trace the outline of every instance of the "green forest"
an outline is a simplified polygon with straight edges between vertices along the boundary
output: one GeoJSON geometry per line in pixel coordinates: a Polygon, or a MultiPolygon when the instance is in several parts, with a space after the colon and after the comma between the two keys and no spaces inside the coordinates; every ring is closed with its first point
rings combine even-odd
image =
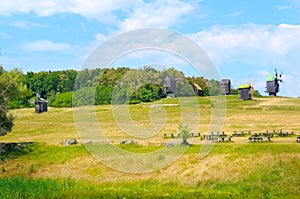
{"type": "MultiPolygon", "coordinates": [[[[172,68],[161,71],[156,70],[150,67],[145,67],[142,69],[131,69],[126,67],[97,69],[85,69],[80,71],[72,70],[52,71],[30,72],[24,73],[18,68],[8,71],[4,70],[2,66],[0,66],[2,82],[6,89],[7,102],[9,109],[21,108],[34,106],[34,101],[38,92],[42,98],[47,99],[49,106],[56,107],[71,107],[72,105],[82,105],[91,104],[91,94],[95,94],[93,104],[98,105],[116,103],[128,103],[133,104],[143,102],[151,102],[166,97],[164,90],[163,81],[165,76],[169,75],[176,78],[176,96],[186,96],[195,95],[190,84],[196,83],[201,87],[203,96],[216,95],[220,94],[220,89],[219,82],[215,80],[208,80],[203,77],[186,77],[182,72],[172,68]],[[74,91],[76,91],[76,100],[72,99],[74,91]]],[[[232,88],[232,93],[237,95],[237,90],[232,88]]]]}

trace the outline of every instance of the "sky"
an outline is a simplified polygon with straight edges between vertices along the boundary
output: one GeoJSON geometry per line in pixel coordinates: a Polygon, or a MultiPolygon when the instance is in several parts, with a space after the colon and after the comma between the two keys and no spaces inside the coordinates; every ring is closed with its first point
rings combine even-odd
{"type": "MultiPolygon", "coordinates": [[[[142,28],[163,28],[175,31],[188,37],[198,44],[208,55],[218,70],[221,78],[230,78],[234,88],[250,81],[254,83],[254,88],[259,90],[261,94],[265,95],[265,79],[268,74],[273,74],[275,67],[283,76],[283,82],[281,86],[279,96],[300,97],[300,72],[299,68],[300,58],[300,0],[207,0],[115,0],[111,1],[81,0],[23,0],[0,0],[0,43],[1,53],[0,62],[6,71],[18,67],[24,72],[32,71],[36,72],[41,71],[73,69],[79,70],[91,52],[100,44],[121,33],[142,28]]],[[[153,52],[149,51],[132,53],[127,56],[116,61],[115,65],[132,67],[149,63],[175,67],[180,69],[185,63],[177,57],[164,52],[153,52]]],[[[199,76],[193,69],[186,67],[185,74],[199,76]]]]}

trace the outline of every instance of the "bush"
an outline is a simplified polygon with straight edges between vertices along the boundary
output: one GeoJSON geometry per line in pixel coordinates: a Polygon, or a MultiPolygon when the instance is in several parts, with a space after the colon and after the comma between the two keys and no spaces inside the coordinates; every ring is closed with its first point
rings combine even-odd
{"type": "Polygon", "coordinates": [[[178,128],[180,134],[181,134],[183,141],[181,144],[184,145],[190,145],[187,140],[191,135],[191,133],[189,127],[186,125],[184,125],[180,124],[178,128]]]}
{"type": "MultiPolygon", "coordinates": [[[[77,90],[73,93],[73,106],[80,106],[91,105],[95,105],[95,101],[96,87],[84,87],[77,90]]],[[[71,106],[72,104],[72,99],[71,101],[71,106]]]]}
{"type": "Polygon", "coordinates": [[[259,92],[258,90],[254,90],[252,95],[255,97],[262,97],[262,96],[259,92]]]}
{"type": "Polygon", "coordinates": [[[150,84],[145,84],[140,90],[138,94],[139,98],[141,101],[142,102],[151,102],[157,100],[161,98],[162,89],[158,86],[150,84]]]}
{"type": "Polygon", "coordinates": [[[113,92],[113,88],[108,86],[98,86],[96,89],[96,96],[95,103],[96,105],[107,104],[111,104],[111,97],[113,92]]]}
{"type": "Polygon", "coordinates": [[[51,102],[50,106],[57,107],[72,107],[72,98],[73,92],[67,92],[65,93],[57,94],[54,101],[51,102]]]}

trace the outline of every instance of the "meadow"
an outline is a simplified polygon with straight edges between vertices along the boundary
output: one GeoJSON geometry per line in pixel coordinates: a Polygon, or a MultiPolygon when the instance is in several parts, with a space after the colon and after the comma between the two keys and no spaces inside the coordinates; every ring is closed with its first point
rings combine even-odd
{"type": "MultiPolygon", "coordinates": [[[[297,198],[300,194],[300,144],[296,142],[296,135],[289,137],[274,137],[270,143],[249,143],[248,137],[233,138],[233,142],[217,143],[207,156],[199,156],[203,141],[196,137],[194,142],[178,160],[166,167],[152,172],[138,174],[121,172],[108,167],[96,160],[81,143],[70,146],[62,146],[62,140],[74,138],[81,142],[74,123],[73,112],[71,108],[50,108],[47,113],[35,114],[33,109],[18,109],[9,111],[15,116],[15,125],[12,132],[0,138],[0,142],[14,146],[19,143],[18,147],[11,147],[10,151],[1,155],[0,162],[0,198],[297,198]]],[[[254,133],[281,129],[295,134],[300,133],[300,99],[295,98],[271,97],[256,98],[251,101],[240,101],[237,96],[227,96],[226,105],[226,117],[224,123],[223,131],[230,135],[234,131],[250,130],[254,133]]],[[[174,139],[164,139],[164,134],[177,133],[177,129],[180,122],[180,107],[176,105],[179,99],[164,99],[156,102],[130,105],[129,109],[132,119],[140,126],[150,123],[149,111],[153,104],[160,104],[168,116],[163,129],[149,139],[139,140],[134,144],[120,144],[120,140],[133,138],[124,133],[114,122],[114,116],[111,105],[95,106],[97,118],[105,134],[118,147],[124,150],[139,153],[146,153],[158,150],[174,139]]],[[[200,109],[199,133],[204,134],[209,130],[212,103],[209,97],[198,98],[200,109]]]]}

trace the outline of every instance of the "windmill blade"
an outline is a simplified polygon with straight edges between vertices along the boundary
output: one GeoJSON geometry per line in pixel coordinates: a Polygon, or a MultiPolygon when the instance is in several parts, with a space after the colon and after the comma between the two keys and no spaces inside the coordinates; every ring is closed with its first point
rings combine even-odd
{"type": "Polygon", "coordinates": [[[254,82],[250,76],[249,76],[248,80],[248,84],[252,87],[254,86],[254,82]]]}
{"type": "Polygon", "coordinates": [[[248,82],[247,82],[250,86],[252,81],[251,77],[250,75],[248,78],[248,82]]]}
{"type": "Polygon", "coordinates": [[[283,74],[283,73],[282,69],[281,72],[279,76],[281,79],[283,74]]]}

